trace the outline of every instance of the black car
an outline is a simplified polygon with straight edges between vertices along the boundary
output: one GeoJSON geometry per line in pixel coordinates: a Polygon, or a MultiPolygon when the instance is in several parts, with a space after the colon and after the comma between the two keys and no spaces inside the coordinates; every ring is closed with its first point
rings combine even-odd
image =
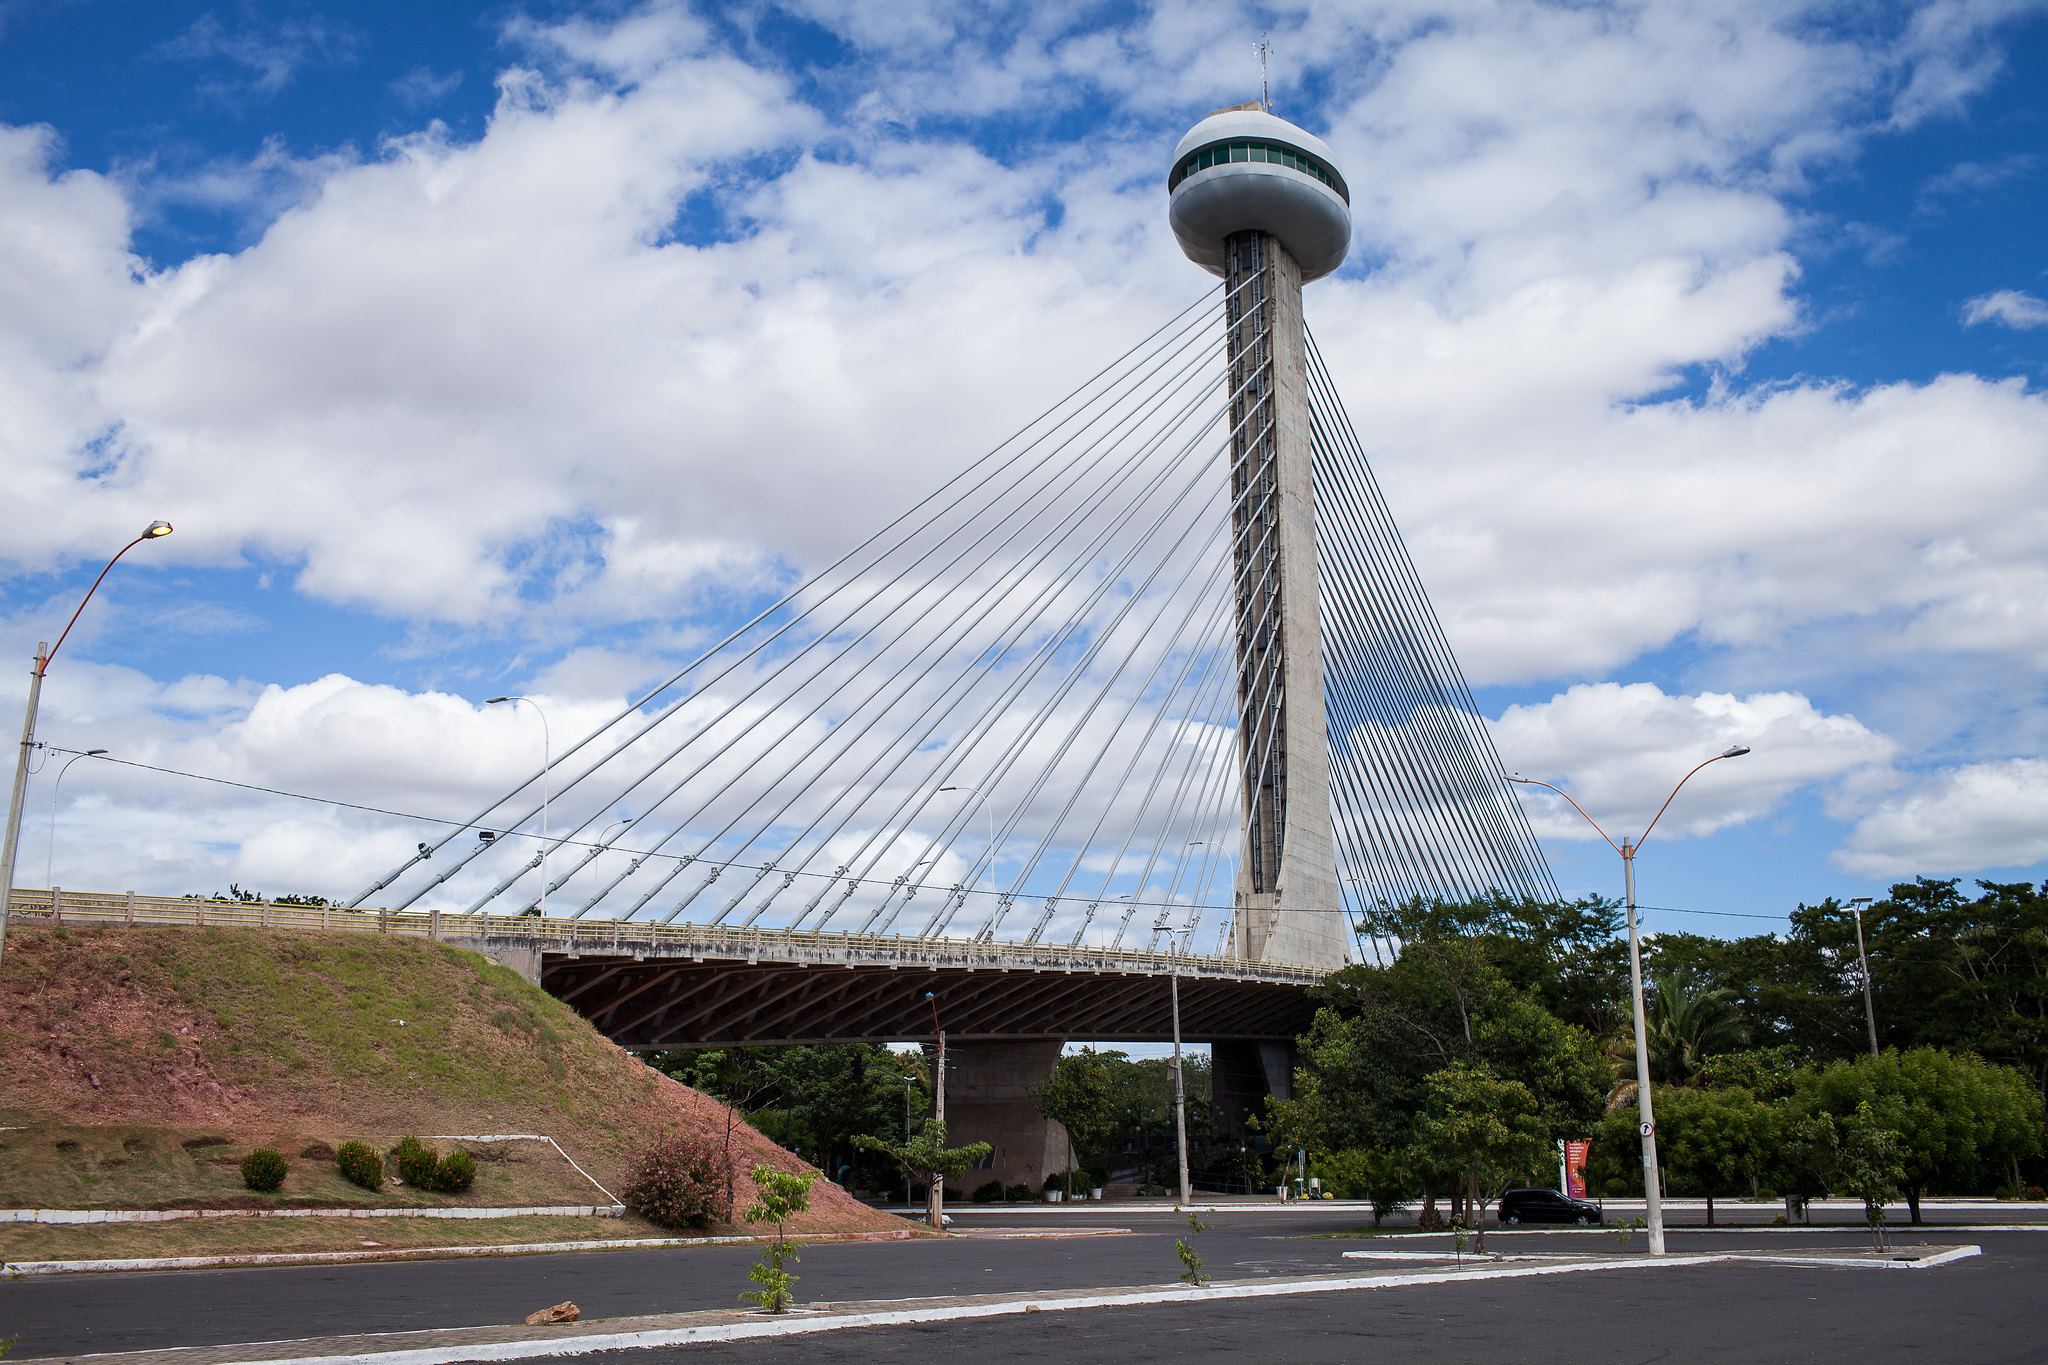
{"type": "Polygon", "coordinates": [[[1601,1224],[1602,1216],[1599,1206],[1589,1201],[1569,1198],[1553,1190],[1538,1188],[1523,1188],[1506,1191],[1498,1200],[1497,1219],[1504,1227],[1527,1223],[1558,1223],[1588,1226],[1601,1224]]]}

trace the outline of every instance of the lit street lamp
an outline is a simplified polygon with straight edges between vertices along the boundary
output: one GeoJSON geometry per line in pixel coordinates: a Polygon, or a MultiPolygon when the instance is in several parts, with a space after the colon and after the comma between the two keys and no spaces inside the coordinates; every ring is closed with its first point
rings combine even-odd
{"type": "Polygon", "coordinates": [[[542,842],[539,867],[541,882],[538,906],[541,919],[545,919],[545,906],[547,893],[548,819],[548,782],[551,766],[551,738],[545,713],[536,702],[521,694],[487,699],[485,705],[493,705],[505,703],[524,704],[532,707],[540,718],[543,727],[544,761],[541,776],[541,828],[542,842]]]}
{"type": "Polygon", "coordinates": [[[98,756],[109,752],[102,747],[71,755],[60,769],[52,788],[51,809],[46,856],[46,867],[45,886],[50,886],[53,881],[54,836],[58,810],[58,798],[63,778],[71,765],[83,758],[98,756]]]}
{"type": "Polygon", "coordinates": [[[1879,1057],[1880,1051],[1874,1017],[1874,1006],[1870,971],[1865,951],[1863,929],[1861,919],[1862,907],[1872,903],[1872,897],[1856,897],[1847,903],[1854,914],[1863,991],[1866,1008],[1866,1019],[1872,1056],[1879,1057]]]}
{"type": "Polygon", "coordinates": [[[5,936],[11,904],[20,831],[31,753],[36,746],[35,733],[41,686],[49,664],[86,606],[115,563],[137,544],[170,534],[173,529],[169,522],[153,521],[142,534],[121,548],[108,562],[80,602],[54,646],[39,644],[33,667],[16,772],[9,805],[4,836],[0,836],[0,952],[4,952],[5,936]]]}
{"type": "Polygon", "coordinates": [[[1647,1236],[1651,1255],[1665,1255],[1665,1245],[1653,1106],[1648,1061],[1645,1012],[1636,905],[1634,859],[1642,843],[1690,777],[1712,762],[1750,753],[1747,745],[1736,745],[1702,762],[1682,777],[1641,836],[1632,843],[1625,837],[1618,846],[1569,794],[1548,783],[1511,775],[1513,782],[1544,787],[1565,798],[1621,856],[1624,866],[1626,917],[1629,939],[1639,1118],[1646,1199],[1647,1236]]]}

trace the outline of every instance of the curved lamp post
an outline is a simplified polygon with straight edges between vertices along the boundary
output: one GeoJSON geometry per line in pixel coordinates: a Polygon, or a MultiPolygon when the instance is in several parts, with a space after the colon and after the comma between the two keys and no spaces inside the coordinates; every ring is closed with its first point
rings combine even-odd
{"type": "Polygon", "coordinates": [[[0,954],[4,949],[16,867],[16,859],[31,753],[36,746],[35,733],[41,686],[48,667],[87,604],[116,562],[137,544],[169,535],[173,529],[167,521],[154,521],[110,559],[82,599],[54,646],[39,644],[33,664],[31,682],[4,837],[0,837],[0,954]]]}
{"type": "Polygon", "coordinates": [[[1747,745],[1735,745],[1697,765],[1681,778],[1641,836],[1632,842],[1626,837],[1617,845],[1568,793],[1548,783],[1511,774],[1510,781],[1543,787],[1563,797],[1620,854],[1624,865],[1626,916],[1629,940],[1639,1117],[1646,1198],[1646,1231],[1651,1255],[1665,1255],[1665,1244],[1652,1096],[1648,1062],[1645,1012],[1636,905],[1634,862],[1638,849],[1689,778],[1713,762],[1750,753],[1747,745]]]}
{"type": "Polygon", "coordinates": [[[522,695],[511,695],[487,699],[485,705],[493,705],[506,703],[523,704],[532,707],[540,718],[543,727],[544,759],[541,781],[541,827],[542,843],[539,866],[541,878],[538,906],[540,917],[544,922],[548,884],[547,861],[549,846],[548,806],[549,802],[548,782],[551,766],[551,737],[546,715],[537,703],[522,695]]]}
{"type": "Polygon", "coordinates": [[[54,835],[58,812],[58,803],[62,780],[70,767],[81,759],[105,754],[109,751],[100,747],[72,755],[60,769],[52,788],[51,811],[46,852],[46,887],[53,883],[54,835]]]}

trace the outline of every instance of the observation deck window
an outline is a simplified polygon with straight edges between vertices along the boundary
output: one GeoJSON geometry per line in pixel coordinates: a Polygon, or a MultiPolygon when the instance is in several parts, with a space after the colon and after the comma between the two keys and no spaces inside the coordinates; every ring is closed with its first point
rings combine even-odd
{"type": "Polygon", "coordinates": [[[1188,176],[1217,165],[1232,162],[1250,162],[1283,165],[1319,180],[1349,203],[1348,189],[1340,175],[1331,167],[1307,153],[1281,143],[1255,139],[1237,139],[1200,148],[1184,157],[1169,176],[1168,188],[1170,193],[1188,176]]]}

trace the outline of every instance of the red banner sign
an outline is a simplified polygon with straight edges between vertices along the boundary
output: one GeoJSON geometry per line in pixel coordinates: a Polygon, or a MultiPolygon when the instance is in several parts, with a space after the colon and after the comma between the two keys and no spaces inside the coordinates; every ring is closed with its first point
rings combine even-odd
{"type": "Polygon", "coordinates": [[[1565,1192],[1570,1198],[1586,1198],[1586,1185],[1584,1175],[1584,1168],[1589,1150],[1589,1142],[1582,1140],[1572,1140],[1565,1143],[1565,1169],[1567,1185],[1565,1192]]]}

